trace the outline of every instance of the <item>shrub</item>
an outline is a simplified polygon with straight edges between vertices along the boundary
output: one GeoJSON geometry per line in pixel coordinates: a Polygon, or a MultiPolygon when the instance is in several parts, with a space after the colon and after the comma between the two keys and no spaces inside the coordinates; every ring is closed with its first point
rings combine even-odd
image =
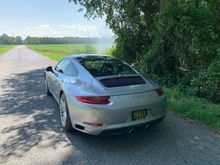
{"type": "Polygon", "coordinates": [[[220,102],[220,59],[215,59],[211,64],[208,69],[205,69],[200,72],[197,77],[194,77],[191,82],[191,84],[190,91],[193,92],[191,93],[200,97],[208,98],[208,99],[213,101],[214,102],[220,102]]]}

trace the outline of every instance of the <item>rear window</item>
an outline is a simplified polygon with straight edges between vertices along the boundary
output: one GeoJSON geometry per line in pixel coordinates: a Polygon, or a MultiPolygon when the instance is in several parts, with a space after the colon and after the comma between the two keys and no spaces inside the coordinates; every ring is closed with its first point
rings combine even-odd
{"type": "Polygon", "coordinates": [[[94,77],[108,76],[113,75],[128,76],[126,75],[136,74],[136,72],[129,66],[120,60],[116,59],[113,59],[109,57],[87,57],[85,58],[80,58],[79,60],[80,64],[84,66],[94,77]]]}

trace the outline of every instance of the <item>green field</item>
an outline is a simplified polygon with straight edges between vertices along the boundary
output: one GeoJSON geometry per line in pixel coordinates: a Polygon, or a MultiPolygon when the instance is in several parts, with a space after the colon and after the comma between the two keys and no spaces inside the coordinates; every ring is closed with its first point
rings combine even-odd
{"type": "Polygon", "coordinates": [[[101,54],[105,53],[106,50],[111,48],[112,46],[112,44],[73,44],[50,44],[46,45],[28,45],[28,47],[37,52],[54,60],[58,61],[64,57],[64,56],[76,54],[88,54],[101,53],[101,54]]]}
{"type": "Polygon", "coordinates": [[[4,54],[5,53],[14,47],[14,45],[0,45],[0,55],[4,54]]]}

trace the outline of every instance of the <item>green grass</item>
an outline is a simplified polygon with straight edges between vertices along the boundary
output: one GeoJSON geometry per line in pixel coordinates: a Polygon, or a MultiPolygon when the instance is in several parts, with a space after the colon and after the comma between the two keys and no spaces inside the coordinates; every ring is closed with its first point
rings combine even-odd
{"type": "Polygon", "coordinates": [[[191,96],[187,96],[182,94],[179,90],[175,89],[171,89],[165,88],[165,92],[168,97],[168,109],[177,113],[186,118],[191,119],[211,128],[213,128],[219,132],[220,130],[220,106],[219,104],[215,104],[204,99],[191,96]]]}
{"type": "Polygon", "coordinates": [[[0,55],[4,54],[5,53],[14,47],[14,45],[0,45],[0,55]]]}
{"type": "Polygon", "coordinates": [[[61,60],[64,56],[76,54],[87,54],[100,53],[104,53],[106,49],[112,48],[110,47],[113,45],[109,44],[89,44],[91,45],[85,44],[50,44],[46,45],[28,45],[28,47],[39,53],[52,59],[57,61],[61,60]]]}

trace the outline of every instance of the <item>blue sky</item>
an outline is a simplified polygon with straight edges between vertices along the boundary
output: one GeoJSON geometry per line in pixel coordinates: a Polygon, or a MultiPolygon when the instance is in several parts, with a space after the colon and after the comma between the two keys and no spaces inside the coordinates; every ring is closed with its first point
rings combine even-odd
{"type": "Polygon", "coordinates": [[[113,35],[109,28],[106,25],[104,20],[102,19],[89,20],[84,17],[84,12],[78,12],[80,6],[77,6],[73,3],[69,3],[68,0],[15,0],[11,1],[7,0],[0,0],[0,34],[5,33],[14,36],[19,35],[23,37],[23,38],[29,35],[32,36],[40,36],[38,37],[46,36],[63,37],[67,36],[90,37],[110,37],[113,35]]]}

